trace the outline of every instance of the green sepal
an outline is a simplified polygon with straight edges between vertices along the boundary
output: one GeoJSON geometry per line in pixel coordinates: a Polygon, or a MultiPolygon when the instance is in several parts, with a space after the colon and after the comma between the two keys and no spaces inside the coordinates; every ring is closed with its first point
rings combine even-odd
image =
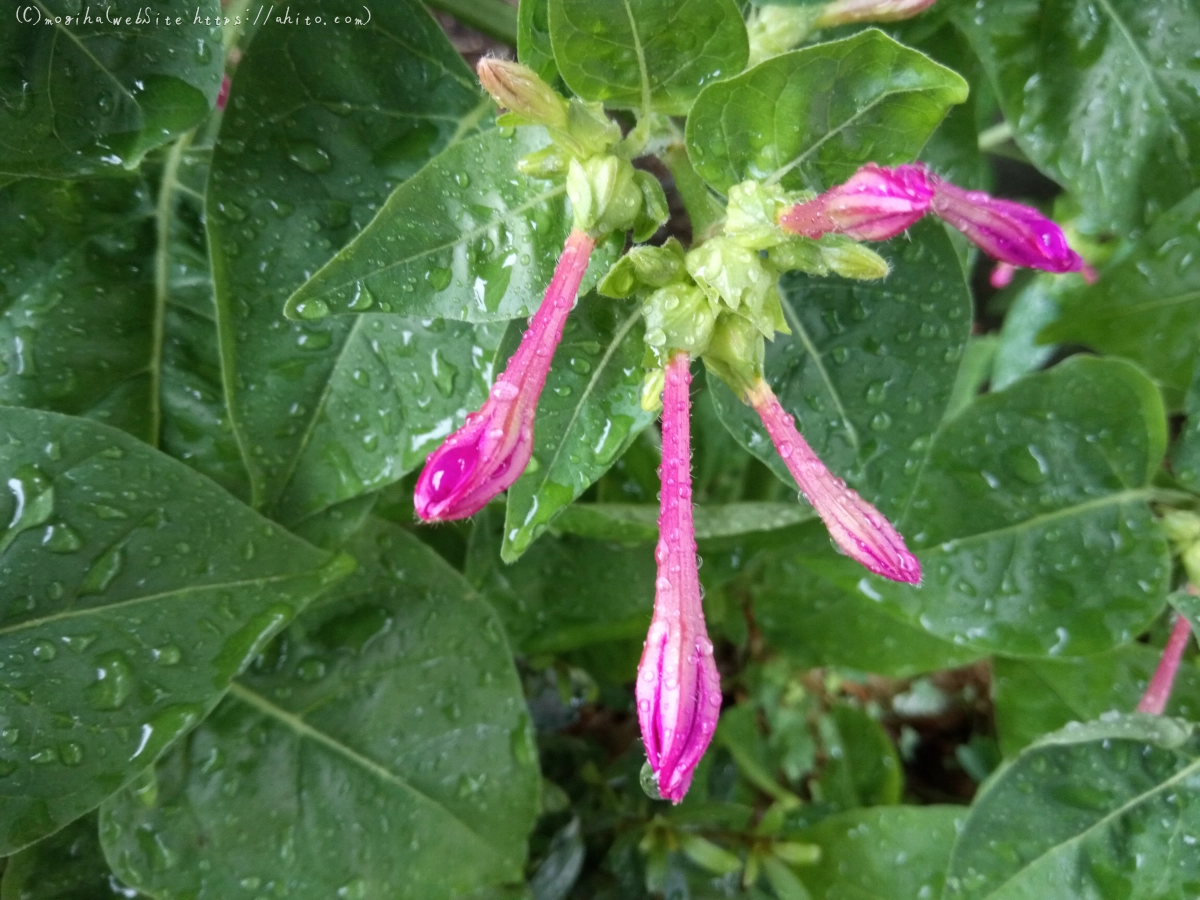
{"type": "Polygon", "coordinates": [[[670,238],[661,246],[640,245],[632,248],[613,265],[597,287],[598,292],[605,296],[616,298],[628,297],[640,288],[658,289],[673,283],[687,281],[684,249],[677,239],[670,238]]]}
{"type": "Polygon", "coordinates": [[[708,347],[716,321],[716,311],[704,292],[696,286],[677,283],[656,290],[645,301],[642,308],[646,327],[645,341],[649,350],[655,354],[657,365],[665,365],[671,352],[682,350],[693,356],[700,356],[708,347]]]}
{"type": "Polygon", "coordinates": [[[725,234],[744,247],[755,250],[766,250],[788,241],[791,237],[778,226],[777,219],[783,210],[809,197],[810,191],[802,194],[786,191],[777,185],[763,185],[751,180],[733,186],[729,192],[724,229],[725,234]]]}
{"type": "Polygon", "coordinates": [[[824,260],[831,270],[842,277],[858,280],[878,280],[886,277],[890,270],[890,266],[886,260],[873,250],[842,235],[830,234],[822,237],[818,243],[824,260]]]}
{"type": "Polygon", "coordinates": [[[570,158],[559,145],[553,143],[520,158],[517,163],[517,168],[520,173],[532,178],[551,180],[556,180],[564,176],[568,169],[570,158]]]}
{"type": "Polygon", "coordinates": [[[658,188],[658,197],[646,184],[647,175],[641,178],[629,162],[614,155],[608,154],[582,160],[571,159],[567,174],[567,193],[572,203],[574,226],[597,238],[611,233],[639,229],[644,238],[646,229],[652,222],[651,235],[662,221],[655,216],[666,208],[665,197],[658,188]],[[646,199],[649,194],[655,206],[654,210],[646,211],[646,199]]]}
{"type": "Polygon", "coordinates": [[[687,254],[687,269],[696,282],[715,303],[720,302],[733,312],[745,317],[767,337],[773,336],[780,317],[774,309],[779,303],[776,291],[778,272],[754,250],[742,246],[731,238],[722,236],[711,239],[687,254]]]}
{"type": "Polygon", "coordinates": [[[643,170],[634,170],[634,179],[642,194],[642,204],[633,224],[633,237],[635,241],[640,242],[647,240],[666,222],[670,214],[666,195],[659,180],[650,173],[643,170]]]}
{"type": "Polygon", "coordinates": [[[747,392],[762,377],[765,354],[765,341],[762,333],[743,317],[726,312],[718,317],[708,347],[701,357],[708,371],[720,378],[743,400],[747,392]]]}

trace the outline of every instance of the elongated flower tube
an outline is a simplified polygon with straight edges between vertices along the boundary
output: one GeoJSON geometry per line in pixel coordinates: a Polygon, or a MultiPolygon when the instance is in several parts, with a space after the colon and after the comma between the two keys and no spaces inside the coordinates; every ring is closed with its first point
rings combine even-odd
{"type": "Polygon", "coordinates": [[[934,189],[929,175],[922,165],[905,165],[889,168],[868,164],[858,170],[848,181],[827,191],[810,201],[797,204],[779,215],[779,224],[786,232],[811,238],[818,238],[827,233],[841,233],[857,240],[882,241],[900,234],[920,219],[929,211],[934,189]]]}
{"type": "Polygon", "coordinates": [[[874,573],[896,581],[917,584],[921,579],[920,562],[907,549],[902,537],[882,514],[828,470],[796,429],[793,418],[783,408],[766,382],[759,378],[747,391],[747,399],[762,420],[778,452],[806,498],[822,519],[835,543],[846,554],[874,573]]]}
{"type": "Polygon", "coordinates": [[[655,776],[660,796],[678,804],[689,789],[694,770],[712,739],[721,706],[720,680],[703,616],[693,523],[690,461],[690,354],[676,351],[667,362],[663,395],[661,487],[656,592],[653,616],[639,666],[636,693],[639,722],[649,764],[655,776]]]}
{"type": "Polygon", "coordinates": [[[1085,268],[1084,260],[1071,249],[1061,228],[1035,209],[1012,201],[995,198],[984,192],[966,190],[931,175],[934,191],[930,208],[933,213],[960,231],[991,257],[1005,263],[1059,273],[1079,271],[1085,268]]]}
{"type": "Polygon", "coordinates": [[[417,516],[426,521],[441,521],[465,518],[479,511],[495,496],[508,488],[523,472],[532,454],[536,407],[567,318],[573,306],[595,242],[587,233],[575,229],[568,237],[541,306],[533,316],[519,346],[496,381],[481,409],[469,415],[464,424],[430,455],[415,487],[414,503],[417,516]]]}

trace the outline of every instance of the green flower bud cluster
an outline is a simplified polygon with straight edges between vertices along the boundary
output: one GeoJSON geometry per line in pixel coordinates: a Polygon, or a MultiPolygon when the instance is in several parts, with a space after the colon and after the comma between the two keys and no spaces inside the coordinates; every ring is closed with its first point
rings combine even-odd
{"type": "Polygon", "coordinates": [[[1200,516],[1192,512],[1180,510],[1169,510],[1163,515],[1160,522],[1174,551],[1181,561],[1189,581],[1194,585],[1200,585],[1200,516]]]}
{"type": "MultiPolygon", "coordinates": [[[[648,410],[657,407],[663,384],[663,370],[672,352],[683,351],[703,359],[709,369],[741,395],[762,375],[766,341],[779,332],[789,333],[777,288],[781,272],[798,270],[817,275],[835,274],[868,281],[886,276],[888,264],[873,251],[841,235],[827,235],[818,240],[788,235],[776,223],[782,211],[812,196],[747,181],[730,189],[723,233],[686,252],[673,237],[660,247],[636,246],[611,268],[598,288],[603,295],[615,297],[639,296],[645,320],[646,366],[648,371],[641,402],[648,410]]],[[[571,194],[577,210],[585,207],[571,194]]]]}

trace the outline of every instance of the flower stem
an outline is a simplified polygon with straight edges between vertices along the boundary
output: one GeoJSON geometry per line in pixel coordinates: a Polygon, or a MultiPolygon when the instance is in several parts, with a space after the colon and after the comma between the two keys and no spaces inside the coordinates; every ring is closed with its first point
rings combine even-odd
{"type": "Polygon", "coordinates": [[[1190,635],[1190,624],[1185,616],[1179,615],[1164,649],[1157,668],[1137,708],[1138,713],[1162,714],[1169,700],[1177,672],[1190,635]]]}

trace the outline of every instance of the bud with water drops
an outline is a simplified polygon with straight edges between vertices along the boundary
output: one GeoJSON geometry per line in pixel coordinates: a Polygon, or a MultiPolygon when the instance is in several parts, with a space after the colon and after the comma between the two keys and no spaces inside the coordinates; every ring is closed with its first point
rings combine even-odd
{"type": "Polygon", "coordinates": [[[857,240],[882,241],[898,235],[914,224],[929,211],[934,189],[926,169],[920,165],[905,165],[889,168],[868,164],[861,168],[847,181],[806,202],[798,203],[781,213],[778,222],[786,232],[810,238],[818,238],[826,234],[842,234],[857,240]]]}
{"type": "Polygon", "coordinates": [[[899,582],[918,584],[922,578],[919,561],[908,550],[902,537],[882,514],[832,473],[816,455],[795,427],[794,420],[784,409],[765,380],[760,379],[747,392],[747,400],[761,418],[777,450],[805,497],[822,519],[836,545],[846,554],[874,573],[899,582]]]}
{"type": "Polygon", "coordinates": [[[678,804],[688,791],[695,769],[711,741],[722,704],[720,681],[703,615],[694,530],[690,462],[690,356],[685,352],[676,352],[666,365],[663,397],[661,489],[658,544],[655,552],[658,566],[654,612],[638,671],[636,694],[639,723],[654,784],[660,797],[678,804]]]}

